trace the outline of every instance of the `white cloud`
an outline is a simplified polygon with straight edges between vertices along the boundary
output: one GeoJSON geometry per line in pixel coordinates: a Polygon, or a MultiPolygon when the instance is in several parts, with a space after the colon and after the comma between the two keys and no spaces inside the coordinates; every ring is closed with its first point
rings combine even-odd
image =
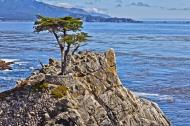
{"type": "Polygon", "coordinates": [[[85,11],[93,13],[104,13],[104,12],[97,8],[83,8],[85,11]]]}
{"type": "Polygon", "coordinates": [[[68,8],[73,8],[77,6],[67,3],[64,3],[63,2],[55,4],[56,6],[68,8]]]}

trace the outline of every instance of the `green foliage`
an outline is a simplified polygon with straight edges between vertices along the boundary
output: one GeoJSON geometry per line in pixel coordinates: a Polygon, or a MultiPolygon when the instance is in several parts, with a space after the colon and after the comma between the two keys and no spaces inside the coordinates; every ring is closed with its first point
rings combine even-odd
{"type": "Polygon", "coordinates": [[[37,20],[34,24],[35,31],[38,32],[45,31],[54,32],[73,31],[77,31],[81,29],[83,24],[82,20],[78,18],[69,17],[57,18],[53,18],[41,16],[37,16],[37,20]]]}
{"type": "Polygon", "coordinates": [[[67,35],[63,37],[62,37],[61,41],[64,43],[71,44],[75,45],[73,44],[81,44],[79,43],[87,41],[88,34],[83,32],[81,32],[79,33],[67,35]]]}
{"type": "Polygon", "coordinates": [[[56,98],[61,98],[66,95],[69,90],[67,87],[63,86],[58,86],[51,91],[51,95],[52,95],[56,98]]]}
{"type": "Polygon", "coordinates": [[[48,85],[50,84],[47,83],[41,83],[37,84],[32,87],[32,91],[40,91],[47,90],[48,89],[48,85]]]}

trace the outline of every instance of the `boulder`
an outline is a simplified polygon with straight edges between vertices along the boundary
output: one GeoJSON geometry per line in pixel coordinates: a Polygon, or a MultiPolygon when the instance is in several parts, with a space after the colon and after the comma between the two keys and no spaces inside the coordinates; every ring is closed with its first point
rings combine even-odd
{"type": "Polygon", "coordinates": [[[0,70],[11,70],[13,69],[9,66],[15,62],[6,62],[2,60],[0,60],[0,70]]]}

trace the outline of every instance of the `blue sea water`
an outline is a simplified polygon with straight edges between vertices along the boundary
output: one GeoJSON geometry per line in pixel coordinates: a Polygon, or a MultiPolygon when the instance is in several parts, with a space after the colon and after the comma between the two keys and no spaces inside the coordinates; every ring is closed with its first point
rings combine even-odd
{"type": "MultiPolygon", "coordinates": [[[[85,23],[84,30],[89,33],[89,35],[93,36],[88,43],[83,49],[99,51],[104,51],[110,48],[114,48],[116,52],[118,72],[123,84],[128,88],[134,91],[136,94],[154,101],[158,104],[175,126],[190,126],[190,24],[186,23],[181,23],[175,22],[171,23],[147,22],[145,23],[85,23]]],[[[13,88],[15,85],[16,80],[24,78],[30,75],[33,70],[40,68],[39,61],[43,63],[47,63],[50,56],[59,59],[59,50],[52,35],[48,33],[42,33],[38,34],[33,32],[33,22],[0,22],[0,59],[15,61],[12,71],[0,71],[0,92],[6,90],[13,88]]]]}

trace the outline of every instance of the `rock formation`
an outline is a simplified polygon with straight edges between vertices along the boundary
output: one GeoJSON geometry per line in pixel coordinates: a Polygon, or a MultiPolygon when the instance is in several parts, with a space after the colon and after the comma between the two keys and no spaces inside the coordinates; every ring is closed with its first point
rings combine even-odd
{"type": "Polygon", "coordinates": [[[10,70],[13,69],[9,66],[14,63],[12,62],[6,62],[2,60],[0,60],[0,70],[8,70],[6,69],[10,70]]]}
{"type": "Polygon", "coordinates": [[[38,72],[33,73],[27,80],[18,81],[16,88],[6,92],[0,93],[0,126],[6,126],[11,125],[15,126],[19,125],[32,126],[42,125],[47,126],[169,126],[171,125],[156,103],[138,97],[122,85],[117,74],[115,58],[115,52],[111,49],[104,53],[81,52],[70,57],[70,64],[67,70],[68,75],[57,75],[60,71],[60,63],[54,60],[50,59],[50,63],[48,65],[44,65],[42,69],[38,72]]]}

